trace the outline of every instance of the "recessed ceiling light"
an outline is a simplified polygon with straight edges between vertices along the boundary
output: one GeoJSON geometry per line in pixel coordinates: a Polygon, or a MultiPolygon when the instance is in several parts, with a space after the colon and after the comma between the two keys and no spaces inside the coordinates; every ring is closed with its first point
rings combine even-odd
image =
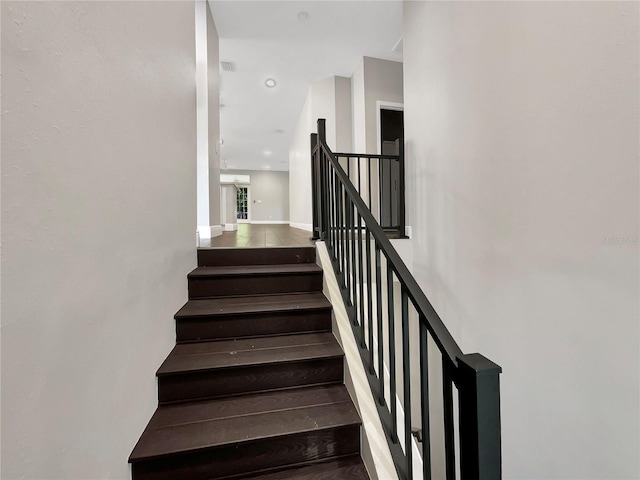
{"type": "Polygon", "coordinates": [[[265,81],[265,85],[269,88],[272,88],[276,86],[276,82],[275,79],[271,78],[267,78],[265,81]]]}
{"type": "Polygon", "coordinates": [[[273,152],[270,150],[267,149],[263,151],[263,154],[266,156],[271,156],[273,152]]]}
{"type": "Polygon", "coordinates": [[[309,16],[309,15],[307,11],[299,11],[297,17],[298,15],[298,19],[303,20],[307,20],[309,16]]]}
{"type": "Polygon", "coordinates": [[[265,165],[264,168],[267,169],[271,169],[271,166],[269,165],[265,165]]]}

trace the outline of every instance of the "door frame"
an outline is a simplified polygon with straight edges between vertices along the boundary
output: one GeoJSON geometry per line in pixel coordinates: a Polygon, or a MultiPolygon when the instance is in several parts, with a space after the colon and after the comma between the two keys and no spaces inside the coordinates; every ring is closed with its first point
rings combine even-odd
{"type": "MultiPolygon", "coordinates": [[[[250,184],[239,184],[238,186],[241,188],[247,188],[247,219],[240,219],[238,218],[236,219],[238,224],[245,223],[251,223],[251,191],[250,184]]],[[[236,211],[236,216],[237,214],[237,209],[236,211]]]]}
{"type": "Polygon", "coordinates": [[[382,143],[381,128],[381,110],[387,110],[404,111],[404,104],[395,102],[384,101],[378,100],[376,103],[376,132],[377,136],[376,147],[376,153],[381,154],[382,143]]]}

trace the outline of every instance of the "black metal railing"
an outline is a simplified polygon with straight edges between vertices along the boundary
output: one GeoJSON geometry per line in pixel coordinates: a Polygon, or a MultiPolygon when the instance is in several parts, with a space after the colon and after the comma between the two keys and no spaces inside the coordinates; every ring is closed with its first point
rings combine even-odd
{"type": "Polygon", "coordinates": [[[421,478],[454,480],[459,473],[462,480],[492,480],[501,478],[501,450],[499,376],[501,368],[481,355],[463,353],[390,242],[366,201],[362,197],[338,158],[327,146],[325,136],[325,120],[319,119],[317,134],[311,135],[314,222],[318,227],[318,236],[325,241],[338,281],[378,410],[399,476],[403,479],[421,478]],[[420,434],[422,471],[414,471],[412,439],[417,430],[420,434]]]}
{"type": "MultiPolygon", "coordinates": [[[[378,223],[389,235],[399,238],[404,238],[406,233],[405,210],[405,193],[404,180],[405,176],[403,140],[399,139],[394,142],[387,142],[393,151],[398,152],[393,154],[332,153],[342,167],[353,186],[378,223]]],[[[319,225],[314,215],[314,237],[319,239],[319,225]]],[[[317,165],[314,165],[313,174],[318,176],[317,165]]]]}

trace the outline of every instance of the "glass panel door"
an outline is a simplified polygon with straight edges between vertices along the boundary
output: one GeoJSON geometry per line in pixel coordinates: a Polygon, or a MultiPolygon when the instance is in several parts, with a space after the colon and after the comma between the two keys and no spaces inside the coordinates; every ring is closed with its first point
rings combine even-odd
{"type": "Polygon", "coordinates": [[[236,213],[237,219],[239,223],[248,223],[248,205],[249,207],[248,198],[248,187],[237,187],[236,196],[236,213]]]}

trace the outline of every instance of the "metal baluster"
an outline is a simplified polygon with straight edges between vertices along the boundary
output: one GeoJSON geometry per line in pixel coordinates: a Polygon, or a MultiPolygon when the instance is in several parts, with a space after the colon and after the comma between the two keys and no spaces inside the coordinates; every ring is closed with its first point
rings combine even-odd
{"type": "Polygon", "coordinates": [[[368,316],[367,320],[368,334],[369,371],[372,375],[374,372],[373,345],[373,318],[372,295],[372,284],[371,261],[371,247],[370,232],[368,228],[366,230],[366,252],[367,274],[368,300],[368,316]]]}
{"type": "Polygon", "coordinates": [[[412,480],[412,448],[411,413],[410,362],[410,351],[409,347],[410,339],[409,324],[408,301],[408,296],[403,286],[401,292],[402,329],[403,345],[403,399],[404,417],[405,449],[405,453],[407,464],[407,478],[412,480]]]}
{"type": "Polygon", "coordinates": [[[333,169],[333,164],[330,169],[331,173],[330,180],[329,178],[330,184],[331,194],[329,199],[331,211],[331,228],[329,238],[329,243],[331,246],[331,258],[335,263],[336,259],[336,223],[337,225],[336,216],[336,173],[333,169]]]}
{"type": "Polygon", "coordinates": [[[360,327],[360,334],[361,344],[364,344],[365,333],[364,328],[364,320],[365,316],[364,311],[364,289],[363,282],[364,284],[363,263],[363,248],[362,241],[363,243],[362,230],[362,217],[358,212],[358,255],[359,277],[359,305],[360,327]]]}
{"type": "MultiPolygon", "coordinates": [[[[391,331],[394,327],[395,320],[394,317],[395,313],[394,311],[393,288],[393,270],[387,259],[387,328],[389,332],[386,337],[393,338],[391,331]]],[[[378,341],[378,369],[384,373],[384,341],[378,341]]],[[[382,322],[378,327],[378,337],[384,339],[382,322]]],[[[380,382],[382,394],[381,397],[384,403],[384,381],[380,382]]],[[[389,352],[391,356],[392,348],[390,344],[389,352]]],[[[396,403],[391,399],[389,400],[394,404],[396,403]]],[[[384,375],[381,374],[381,378],[384,379],[384,375]]]]}
{"type": "Polygon", "coordinates": [[[383,179],[382,178],[382,159],[378,157],[378,208],[378,216],[379,214],[378,222],[382,228],[385,228],[385,225],[383,225],[382,213],[383,209],[382,186],[383,179]]]}
{"type": "Polygon", "coordinates": [[[344,257],[343,232],[344,232],[343,225],[344,227],[343,201],[342,203],[343,195],[342,184],[340,179],[338,179],[338,214],[339,218],[338,231],[339,255],[338,253],[339,260],[338,264],[339,274],[338,278],[341,284],[341,288],[345,287],[344,286],[344,279],[343,275],[344,269],[344,257]]]}
{"type": "Polygon", "coordinates": [[[349,206],[350,204],[351,232],[351,273],[352,299],[353,299],[352,303],[354,306],[354,319],[357,315],[356,308],[357,291],[356,260],[355,245],[356,247],[355,236],[355,229],[356,225],[355,218],[355,214],[357,214],[354,203],[350,200],[349,206]]]}
{"type": "MultiPolygon", "coordinates": [[[[380,331],[380,326],[382,323],[382,261],[380,257],[380,248],[376,242],[376,246],[376,287],[376,307],[378,331],[380,331]]],[[[375,371],[373,365],[373,328],[369,330],[369,368],[372,374],[375,371]]],[[[378,342],[382,342],[382,338],[378,338],[378,342]]]]}
{"type": "Polygon", "coordinates": [[[380,405],[384,405],[384,369],[383,340],[382,296],[381,261],[380,249],[376,242],[375,247],[376,275],[376,299],[377,321],[377,332],[378,374],[379,384],[378,401],[380,405]]]}
{"type": "Polygon", "coordinates": [[[367,157],[368,167],[367,171],[367,175],[368,179],[367,178],[368,186],[368,206],[370,211],[372,211],[372,207],[371,186],[371,157],[367,157]]]}
{"type": "Polygon", "coordinates": [[[446,480],[455,480],[456,476],[455,467],[454,422],[453,401],[451,370],[453,367],[448,357],[443,353],[442,367],[443,391],[444,428],[445,466],[446,464],[446,480]]]}
{"type": "Polygon", "coordinates": [[[427,321],[425,317],[421,315],[419,320],[420,334],[420,363],[421,367],[420,371],[421,391],[421,410],[422,414],[421,423],[422,430],[423,472],[423,480],[431,480],[431,461],[430,440],[429,395],[428,340],[427,321]]]}
{"type": "Polygon", "coordinates": [[[351,285],[352,281],[351,276],[351,266],[350,244],[349,239],[350,233],[351,213],[350,205],[351,201],[347,194],[346,189],[345,190],[345,245],[346,265],[346,269],[344,273],[346,281],[347,295],[347,307],[353,305],[351,298],[351,285]]]}
{"type": "Polygon", "coordinates": [[[361,197],[362,197],[361,184],[361,159],[359,156],[357,159],[357,173],[358,179],[357,177],[358,192],[360,196],[361,197]]]}
{"type": "Polygon", "coordinates": [[[392,176],[392,159],[386,158],[386,162],[388,166],[389,190],[389,225],[390,227],[394,226],[393,217],[393,199],[392,176]]]}
{"type": "Polygon", "coordinates": [[[387,269],[388,309],[389,365],[390,375],[390,387],[389,391],[391,419],[391,436],[394,443],[398,443],[397,426],[397,405],[396,398],[397,394],[396,373],[395,329],[395,311],[393,287],[393,271],[388,264],[387,269]]]}

